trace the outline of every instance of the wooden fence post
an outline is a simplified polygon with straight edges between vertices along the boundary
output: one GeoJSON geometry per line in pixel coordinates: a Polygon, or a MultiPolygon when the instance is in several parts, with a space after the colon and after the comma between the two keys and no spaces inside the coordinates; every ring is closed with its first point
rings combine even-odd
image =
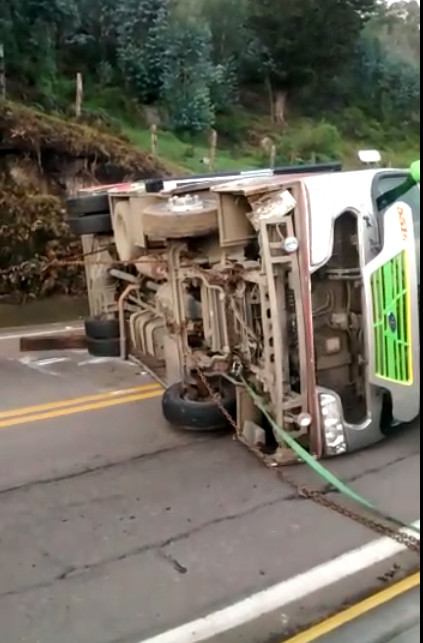
{"type": "Polygon", "coordinates": [[[0,42],[0,99],[6,99],[6,81],[5,64],[5,60],[4,45],[0,42]]]}
{"type": "Polygon", "coordinates": [[[157,126],[156,124],[152,124],[150,128],[151,140],[151,151],[153,158],[157,159],[158,145],[158,133],[157,126]]]}
{"type": "Polygon", "coordinates": [[[210,136],[210,142],[209,165],[209,169],[211,172],[214,171],[215,167],[216,156],[217,144],[217,138],[218,138],[216,130],[213,129],[210,136]]]}
{"type": "Polygon", "coordinates": [[[270,168],[274,168],[276,161],[276,146],[273,142],[271,138],[266,136],[261,140],[260,145],[261,149],[267,154],[269,155],[269,164],[270,168]]]}
{"type": "Polygon", "coordinates": [[[272,144],[270,147],[270,168],[274,169],[276,162],[276,148],[275,144],[272,144]]]}
{"type": "Polygon", "coordinates": [[[76,89],[75,112],[76,119],[80,118],[82,112],[83,92],[83,81],[82,74],[78,72],[76,78],[76,89]]]}

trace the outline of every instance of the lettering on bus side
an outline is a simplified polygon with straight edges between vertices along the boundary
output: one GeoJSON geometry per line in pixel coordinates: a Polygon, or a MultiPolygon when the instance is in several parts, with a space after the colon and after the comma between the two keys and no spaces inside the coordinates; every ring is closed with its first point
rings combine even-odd
{"type": "Polygon", "coordinates": [[[404,210],[401,206],[398,206],[397,210],[399,219],[401,232],[403,241],[407,243],[408,237],[408,229],[406,217],[404,210]]]}

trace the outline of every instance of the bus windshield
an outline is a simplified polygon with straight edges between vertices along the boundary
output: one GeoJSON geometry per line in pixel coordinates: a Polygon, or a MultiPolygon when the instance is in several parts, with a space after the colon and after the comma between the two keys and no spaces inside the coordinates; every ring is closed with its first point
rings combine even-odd
{"type": "Polygon", "coordinates": [[[377,212],[379,216],[385,212],[388,208],[396,202],[400,201],[411,207],[413,218],[413,224],[416,247],[416,254],[418,274],[420,275],[420,184],[417,184],[408,172],[401,173],[393,172],[391,173],[384,173],[376,177],[374,188],[377,212]]]}

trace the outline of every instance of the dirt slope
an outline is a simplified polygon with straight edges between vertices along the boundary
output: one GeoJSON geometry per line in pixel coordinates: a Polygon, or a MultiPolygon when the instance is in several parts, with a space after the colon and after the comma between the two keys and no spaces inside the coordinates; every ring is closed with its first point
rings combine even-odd
{"type": "Polygon", "coordinates": [[[73,238],[66,224],[63,202],[66,194],[73,194],[81,186],[102,183],[109,183],[167,175],[167,170],[149,155],[134,147],[126,140],[84,125],[54,117],[14,103],[0,101],[0,299],[16,300],[55,294],[77,294],[85,289],[82,271],[74,269],[46,270],[46,265],[56,258],[62,258],[80,251],[79,241],[73,238]]]}

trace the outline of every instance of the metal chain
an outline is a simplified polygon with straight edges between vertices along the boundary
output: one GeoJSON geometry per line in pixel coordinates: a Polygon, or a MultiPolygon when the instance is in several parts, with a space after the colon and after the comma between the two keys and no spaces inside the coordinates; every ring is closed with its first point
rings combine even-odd
{"type": "MultiPolygon", "coordinates": [[[[420,555],[420,540],[410,534],[399,531],[383,523],[355,511],[344,506],[338,502],[328,497],[320,491],[300,485],[288,475],[287,471],[279,468],[276,473],[281,481],[289,485],[300,497],[308,499],[321,506],[334,511],[340,515],[350,519],[357,523],[362,525],[383,536],[387,536],[404,546],[411,551],[420,555]]],[[[206,388],[211,398],[216,404],[225,418],[234,429],[236,434],[238,434],[238,428],[236,423],[228,411],[223,405],[219,396],[212,388],[201,368],[197,368],[198,374],[202,382],[206,388]]]]}

